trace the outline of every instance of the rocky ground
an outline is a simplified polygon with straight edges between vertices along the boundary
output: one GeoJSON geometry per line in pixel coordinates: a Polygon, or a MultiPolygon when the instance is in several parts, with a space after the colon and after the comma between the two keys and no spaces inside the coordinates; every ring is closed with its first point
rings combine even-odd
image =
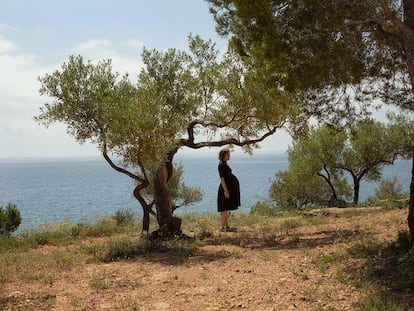
{"type": "MultiPolygon", "coordinates": [[[[357,278],[373,263],[369,259],[359,256],[355,250],[373,245],[377,251],[396,239],[398,231],[406,229],[406,210],[393,210],[343,216],[339,215],[312,215],[287,218],[270,218],[257,223],[239,224],[237,232],[221,233],[217,230],[200,239],[197,232],[186,232],[190,236],[196,236],[195,241],[175,241],[173,247],[149,251],[141,256],[130,259],[102,262],[91,251],[95,247],[98,254],[102,246],[119,237],[89,238],[80,244],[48,245],[11,254],[3,254],[1,258],[3,286],[0,310],[184,310],[333,310],[357,310],[360,303],[377,289],[372,278],[365,281],[357,278]]],[[[393,294],[399,302],[410,307],[412,292],[405,289],[393,294]]]]}

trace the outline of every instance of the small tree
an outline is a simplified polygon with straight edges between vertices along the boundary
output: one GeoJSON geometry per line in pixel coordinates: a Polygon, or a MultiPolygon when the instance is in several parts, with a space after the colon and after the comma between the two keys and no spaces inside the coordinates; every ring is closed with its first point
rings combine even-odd
{"type": "Polygon", "coordinates": [[[374,190],[374,198],[377,200],[382,200],[389,199],[393,200],[400,199],[405,195],[403,191],[403,189],[396,176],[394,176],[394,177],[390,179],[386,179],[382,180],[379,186],[379,187],[374,190]]]}
{"type": "Polygon", "coordinates": [[[392,125],[385,125],[380,122],[372,120],[366,120],[357,123],[350,131],[349,141],[347,145],[344,149],[342,159],[336,162],[337,167],[349,173],[352,179],[354,188],[354,194],[353,203],[357,204],[359,200],[360,183],[364,179],[368,181],[377,181],[381,179],[381,172],[383,167],[387,165],[392,165],[398,156],[403,154],[403,150],[401,144],[401,138],[393,135],[394,129],[392,125]]]}
{"type": "Polygon", "coordinates": [[[308,206],[323,205],[331,206],[344,205],[341,201],[343,197],[347,197],[349,195],[350,189],[349,185],[343,182],[340,186],[338,182],[334,182],[337,200],[334,200],[332,194],[332,190],[325,181],[316,175],[307,175],[306,173],[295,170],[287,170],[289,171],[278,172],[273,182],[269,191],[270,196],[277,204],[280,208],[294,209],[308,206]]]}
{"type": "Polygon", "coordinates": [[[21,223],[22,218],[21,217],[20,212],[15,204],[10,203],[6,206],[5,210],[4,208],[0,206],[0,235],[5,235],[9,234],[17,229],[21,223]]]}
{"type": "Polygon", "coordinates": [[[285,207],[296,208],[308,205],[326,205],[333,206],[342,205],[349,197],[351,190],[348,184],[344,178],[342,172],[335,167],[334,160],[340,155],[345,143],[346,135],[327,127],[311,129],[309,136],[298,139],[293,142],[293,146],[289,148],[288,153],[289,166],[288,170],[277,173],[270,189],[270,195],[280,206],[285,207]]]}
{"type": "Polygon", "coordinates": [[[357,122],[347,129],[338,130],[330,126],[323,126],[311,129],[309,136],[299,138],[288,151],[289,157],[289,171],[278,173],[271,189],[271,196],[281,202],[289,201],[295,205],[316,204],[343,205],[350,193],[348,183],[345,178],[345,173],[349,173],[353,183],[353,203],[358,204],[360,184],[363,179],[370,181],[378,181],[381,177],[381,171],[384,166],[393,164],[397,156],[405,154],[410,147],[407,140],[401,139],[401,131],[405,131],[406,135],[411,138],[414,133],[410,129],[413,125],[408,120],[401,117],[397,118],[399,123],[392,123],[388,125],[369,119],[357,122]]]}

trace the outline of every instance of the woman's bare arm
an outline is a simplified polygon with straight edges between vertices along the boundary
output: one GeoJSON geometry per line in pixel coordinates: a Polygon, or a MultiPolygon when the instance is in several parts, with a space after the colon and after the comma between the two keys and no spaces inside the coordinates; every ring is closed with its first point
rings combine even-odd
{"type": "Polygon", "coordinates": [[[229,198],[230,196],[226,183],[224,177],[221,177],[220,180],[220,182],[223,188],[224,192],[225,198],[229,198]]]}

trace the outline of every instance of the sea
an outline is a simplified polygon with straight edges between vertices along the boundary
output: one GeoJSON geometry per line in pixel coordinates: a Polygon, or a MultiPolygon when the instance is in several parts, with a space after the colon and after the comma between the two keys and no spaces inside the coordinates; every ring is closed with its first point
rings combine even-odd
{"type": "MultiPolygon", "coordinates": [[[[0,206],[4,207],[9,203],[16,204],[22,216],[22,222],[18,231],[33,229],[44,223],[95,221],[97,217],[114,215],[118,210],[124,209],[133,211],[138,217],[142,212],[141,207],[133,196],[134,183],[132,179],[112,169],[102,157],[83,157],[77,158],[0,159],[0,206]]],[[[268,153],[251,155],[241,154],[232,155],[229,165],[239,180],[241,189],[241,206],[238,212],[249,212],[256,202],[269,199],[269,188],[277,172],[288,168],[288,161],[285,153],[268,153]]],[[[175,164],[181,163],[184,169],[183,180],[186,185],[201,188],[203,192],[203,199],[188,206],[179,208],[176,214],[207,214],[216,213],[216,199],[219,180],[217,167],[218,162],[216,153],[178,154],[175,158],[175,164]]],[[[411,161],[398,159],[392,166],[388,166],[383,169],[383,178],[391,178],[396,176],[404,191],[408,192],[411,175],[411,161]]],[[[364,201],[369,196],[374,194],[374,190],[380,183],[373,183],[361,182],[360,201],[364,201]]]]}

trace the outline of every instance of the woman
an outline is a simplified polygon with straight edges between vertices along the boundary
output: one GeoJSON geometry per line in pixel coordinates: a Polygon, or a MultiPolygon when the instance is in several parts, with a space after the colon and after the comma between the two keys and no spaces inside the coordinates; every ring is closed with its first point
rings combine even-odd
{"type": "Polygon", "coordinates": [[[219,152],[219,162],[218,168],[220,179],[220,183],[217,200],[218,212],[220,212],[220,229],[222,232],[231,231],[228,225],[228,211],[232,210],[236,210],[240,205],[240,191],[239,182],[236,176],[232,174],[232,170],[227,163],[230,159],[230,149],[224,149],[219,152]]]}

